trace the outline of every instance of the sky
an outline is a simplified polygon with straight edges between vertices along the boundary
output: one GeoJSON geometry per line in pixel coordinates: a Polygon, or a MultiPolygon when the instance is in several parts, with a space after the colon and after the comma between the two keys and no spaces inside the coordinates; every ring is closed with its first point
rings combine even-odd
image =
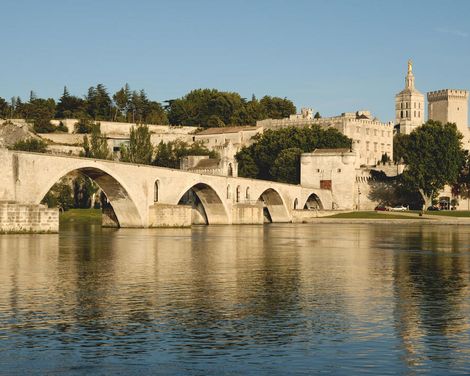
{"type": "Polygon", "coordinates": [[[8,99],[16,95],[28,100],[31,89],[40,97],[59,98],[65,84],[71,94],[83,96],[89,87],[102,82],[112,94],[127,82],[134,89],[145,89],[149,97],[160,102],[179,97],[196,88],[212,88],[240,93],[244,97],[271,95],[290,98],[298,108],[310,107],[326,116],[367,108],[383,121],[394,120],[394,95],[403,89],[408,59],[412,58],[416,86],[422,93],[445,88],[470,89],[470,0],[365,1],[343,0],[314,1],[292,0],[187,0],[127,0],[2,0],[0,28],[2,39],[0,57],[0,97],[8,99]]]}

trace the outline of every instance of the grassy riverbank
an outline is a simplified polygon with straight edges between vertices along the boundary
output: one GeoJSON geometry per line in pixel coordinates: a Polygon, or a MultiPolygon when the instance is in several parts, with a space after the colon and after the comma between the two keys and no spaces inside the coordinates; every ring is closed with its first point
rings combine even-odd
{"type": "Polygon", "coordinates": [[[453,210],[455,211],[426,211],[425,213],[426,215],[441,216],[453,217],[464,218],[470,218],[470,211],[459,211],[453,210]]]}
{"type": "Polygon", "coordinates": [[[353,219],[418,219],[419,217],[417,214],[416,217],[407,215],[393,214],[371,211],[354,211],[356,212],[342,213],[336,214],[331,216],[323,217],[326,218],[332,218],[353,219]]]}
{"type": "Polygon", "coordinates": [[[61,222],[65,222],[94,223],[101,223],[101,218],[102,214],[100,209],[71,209],[67,211],[60,214],[59,218],[61,222]]]}

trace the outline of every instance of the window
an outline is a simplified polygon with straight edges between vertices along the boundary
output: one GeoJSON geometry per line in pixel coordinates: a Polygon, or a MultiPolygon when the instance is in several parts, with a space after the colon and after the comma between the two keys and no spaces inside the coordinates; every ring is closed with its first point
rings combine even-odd
{"type": "Polygon", "coordinates": [[[369,143],[370,145],[369,141],[366,141],[366,151],[369,151],[369,143]]]}
{"type": "Polygon", "coordinates": [[[420,117],[420,111],[418,111],[418,117],[420,117]]]}
{"type": "Polygon", "coordinates": [[[237,186],[236,191],[236,201],[237,203],[240,202],[240,193],[241,189],[240,186],[237,186]]]}
{"type": "Polygon", "coordinates": [[[158,202],[159,200],[159,191],[160,185],[159,180],[156,180],[154,184],[154,202],[158,202]]]}
{"type": "Polygon", "coordinates": [[[403,118],[404,116],[403,117],[404,113],[405,112],[401,111],[401,116],[399,117],[403,118]]]}
{"type": "Polygon", "coordinates": [[[341,173],[341,169],[339,167],[337,170],[338,173],[341,173]]]}
{"type": "Polygon", "coordinates": [[[416,111],[414,111],[414,117],[416,117],[416,111]]]}
{"type": "Polygon", "coordinates": [[[369,128],[366,128],[366,135],[369,135],[369,128]]]}
{"type": "Polygon", "coordinates": [[[246,200],[249,200],[250,198],[250,189],[248,186],[246,189],[245,196],[246,200]]]}
{"type": "Polygon", "coordinates": [[[231,192],[230,185],[227,185],[227,199],[230,199],[231,197],[231,192]]]}
{"type": "Polygon", "coordinates": [[[377,144],[375,141],[374,146],[374,151],[377,151],[377,144]]]}
{"type": "Polygon", "coordinates": [[[295,211],[296,208],[297,210],[298,204],[298,200],[299,199],[295,198],[293,206],[295,211]]]}

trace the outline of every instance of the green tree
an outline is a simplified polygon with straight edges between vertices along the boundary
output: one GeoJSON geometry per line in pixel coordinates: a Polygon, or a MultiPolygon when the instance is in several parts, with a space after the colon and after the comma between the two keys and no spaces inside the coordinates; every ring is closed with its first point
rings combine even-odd
{"type": "Polygon", "coordinates": [[[129,146],[121,146],[121,161],[128,162],[140,164],[151,164],[153,155],[153,147],[151,143],[150,136],[150,132],[148,126],[144,125],[137,125],[137,128],[131,127],[129,146]]]}
{"type": "MultiPolygon", "coordinates": [[[[236,156],[239,166],[239,175],[249,177],[268,180],[277,180],[277,176],[273,176],[271,172],[279,170],[271,170],[271,168],[281,152],[287,149],[296,148],[302,150],[302,152],[310,152],[317,148],[351,148],[351,140],[333,128],[324,129],[317,125],[308,127],[288,127],[278,130],[267,130],[261,135],[257,135],[253,144],[240,150],[236,156]],[[253,161],[257,168],[257,176],[253,176],[253,172],[256,171],[253,167],[253,161]]],[[[298,184],[298,181],[291,180],[290,183],[298,184]]],[[[291,166],[290,169],[295,168],[291,166]]],[[[283,159],[286,160],[287,156],[283,159]]]]}
{"type": "Polygon", "coordinates": [[[86,118],[81,118],[75,125],[75,133],[82,134],[86,134],[90,133],[92,129],[93,123],[92,121],[86,118]]]}
{"type": "Polygon", "coordinates": [[[81,155],[88,158],[105,159],[110,159],[111,155],[108,146],[107,141],[105,135],[100,134],[100,127],[99,123],[92,126],[90,140],[88,139],[88,135],[85,135],[83,141],[83,146],[84,150],[81,155]]]}
{"type": "Polygon", "coordinates": [[[403,174],[403,182],[420,193],[424,201],[425,206],[428,207],[437,193],[443,189],[446,184],[452,185],[457,182],[465,157],[462,147],[461,140],[463,136],[459,133],[455,124],[448,123],[444,125],[437,121],[428,120],[423,126],[417,128],[407,136],[405,141],[406,149],[404,156],[404,161],[407,166],[403,174]]]}
{"type": "Polygon", "coordinates": [[[408,139],[407,135],[398,133],[393,137],[393,159],[395,163],[400,163],[404,157],[408,146],[407,147],[406,143],[408,139]]]}
{"type": "Polygon", "coordinates": [[[123,87],[113,95],[113,100],[116,106],[114,116],[114,121],[122,118],[127,119],[127,114],[130,104],[131,93],[130,86],[126,83],[124,87],[123,87]]]}
{"type": "Polygon", "coordinates": [[[183,141],[177,140],[166,143],[160,142],[156,149],[155,158],[152,164],[163,167],[178,169],[180,168],[180,162],[183,157],[191,155],[207,155],[211,158],[217,158],[218,154],[213,151],[209,151],[201,142],[196,142],[190,145],[183,141]]]}
{"type": "Polygon", "coordinates": [[[464,151],[464,161],[462,164],[457,180],[452,187],[452,192],[455,196],[459,196],[470,200],[470,155],[468,151],[464,151]]]}
{"type": "Polygon", "coordinates": [[[303,151],[302,149],[294,147],[282,150],[278,155],[273,164],[270,170],[271,176],[277,181],[285,183],[300,183],[300,157],[303,151]]]}
{"type": "Polygon", "coordinates": [[[289,117],[289,115],[296,113],[296,108],[292,102],[286,98],[273,97],[269,96],[265,96],[260,100],[260,104],[265,108],[267,118],[278,119],[289,117]]]}
{"type": "Polygon", "coordinates": [[[112,101],[107,91],[106,87],[102,84],[99,84],[95,87],[90,87],[87,94],[86,99],[86,107],[88,115],[92,118],[96,120],[111,120],[112,118],[111,114],[112,110],[112,101]]]}
{"type": "Polygon", "coordinates": [[[58,182],[51,188],[42,201],[42,203],[46,204],[49,208],[55,207],[59,207],[64,211],[66,211],[73,207],[74,203],[73,194],[72,189],[68,183],[64,182],[58,182]]]}
{"type": "Polygon", "coordinates": [[[5,99],[0,97],[0,118],[6,119],[7,118],[10,116],[10,107],[8,103],[5,99]]]}
{"type": "Polygon", "coordinates": [[[81,98],[74,96],[70,95],[66,86],[64,86],[64,91],[57,104],[56,109],[55,117],[58,119],[71,118],[83,118],[86,113],[86,106],[85,101],[81,98]]]}
{"type": "Polygon", "coordinates": [[[321,117],[320,113],[318,112],[316,112],[314,116],[314,119],[320,119],[321,117]]]}
{"type": "Polygon", "coordinates": [[[45,153],[47,150],[47,144],[44,140],[33,138],[29,138],[25,140],[21,140],[15,143],[12,148],[14,150],[33,152],[45,153]]]}
{"type": "Polygon", "coordinates": [[[33,122],[35,132],[42,133],[49,133],[54,131],[56,127],[50,123],[54,116],[56,111],[56,107],[54,99],[48,98],[50,99],[37,98],[33,91],[30,95],[30,102],[23,104],[17,104],[18,109],[26,120],[33,122]]]}

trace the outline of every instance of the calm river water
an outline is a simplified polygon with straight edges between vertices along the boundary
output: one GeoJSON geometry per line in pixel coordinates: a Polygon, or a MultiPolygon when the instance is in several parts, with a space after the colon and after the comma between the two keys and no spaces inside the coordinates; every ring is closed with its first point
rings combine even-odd
{"type": "Polygon", "coordinates": [[[242,374],[265,375],[310,374],[402,374],[470,374],[470,227],[415,225],[270,224],[263,226],[209,226],[190,229],[116,230],[87,225],[68,225],[57,235],[0,235],[0,374],[168,374],[227,375],[242,374]]]}

